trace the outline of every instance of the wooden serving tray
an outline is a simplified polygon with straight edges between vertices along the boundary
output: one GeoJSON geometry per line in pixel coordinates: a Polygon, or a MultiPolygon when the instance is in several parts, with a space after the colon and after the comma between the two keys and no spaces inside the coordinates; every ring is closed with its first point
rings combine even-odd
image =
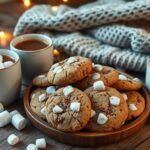
{"type": "MultiPolygon", "coordinates": [[[[135,119],[131,122],[124,125],[119,129],[111,132],[92,132],[82,131],[74,133],[66,133],[55,129],[51,127],[50,126],[47,122],[43,120],[39,117],[31,110],[30,103],[30,94],[33,90],[34,88],[31,84],[26,90],[24,96],[24,105],[26,113],[33,125],[46,134],[50,136],[50,137],[63,143],[78,146],[97,146],[115,143],[128,137],[135,133],[144,125],[148,118],[150,110],[150,96],[146,88],[144,86],[140,91],[144,97],[146,102],[145,103],[145,109],[143,113],[137,118],[135,119]]],[[[127,75],[128,77],[132,78],[131,76],[127,75]]]]}

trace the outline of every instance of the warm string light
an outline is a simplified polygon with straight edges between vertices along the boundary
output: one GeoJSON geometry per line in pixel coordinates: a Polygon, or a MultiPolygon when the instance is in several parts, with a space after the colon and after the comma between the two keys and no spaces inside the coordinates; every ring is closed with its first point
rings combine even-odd
{"type": "Polygon", "coordinates": [[[61,53],[56,49],[54,49],[53,52],[54,56],[57,56],[61,53]]]}
{"type": "Polygon", "coordinates": [[[0,31],[0,47],[4,47],[8,46],[9,43],[12,37],[11,33],[6,32],[2,31],[0,31]]]}
{"type": "Polygon", "coordinates": [[[24,6],[28,8],[29,7],[31,6],[31,1],[29,0],[23,0],[24,6]]]}
{"type": "Polygon", "coordinates": [[[68,0],[63,0],[63,2],[68,2],[68,0]]]}
{"type": "Polygon", "coordinates": [[[58,10],[58,6],[52,6],[52,11],[54,11],[54,12],[58,10]]]}

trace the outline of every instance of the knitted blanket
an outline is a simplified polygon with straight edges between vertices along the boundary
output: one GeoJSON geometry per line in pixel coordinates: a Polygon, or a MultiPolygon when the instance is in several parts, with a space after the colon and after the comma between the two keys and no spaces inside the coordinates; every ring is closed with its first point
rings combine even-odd
{"type": "Polygon", "coordinates": [[[97,63],[119,67],[132,71],[145,72],[147,59],[150,59],[150,39],[149,28],[148,24],[150,23],[150,0],[138,0],[131,2],[125,2],[122,0],[112,0],[112,2],[107,0],[100,0],[100,1],[82,6],[78,8],[71,8],[63,5],[59,7],[58,11],[54,11],[50,5],[38,5],[33,7],[25,12],[19,19],[14,31],[15,36],[22,34],[34,32],[42,33],[47,35],[51,37],[53,42],[54,47],[62,50],[66,53],[70,55],[78,55],[85,56],[90,58],[96,63],[97,63]]]}

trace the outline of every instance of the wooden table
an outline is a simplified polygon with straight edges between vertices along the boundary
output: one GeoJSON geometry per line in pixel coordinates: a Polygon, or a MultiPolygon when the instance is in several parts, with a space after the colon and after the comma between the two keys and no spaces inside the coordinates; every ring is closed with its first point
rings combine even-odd
{"type": "MultiPolygon", "coordinates": [[[[12,106],[8,108],[6,108],[10,111],[16,109],[18,110],[27,118],[28,122],[27,126],[24,130],[20,132],[10,125],[4,128],[0,128],[0,150],[24,150],[28,144],[33,143],[35,143],[35,139],[45,137],[47,142],[47,146],[46,150],[73,150],[80,150],[84,149],[89,150],[95,149],[96,150],[150,150],[150,121],[149,119],[147,123],[139,132],[125,140],[115,144],[111,145],[94,148],[84,148],[71,146],[60,143],[52,139],[38,130],[32,125],[28,119],[25,114],[24,108],[23,107],[22,96],[21,96],[18,102],[12,106]],[[14,147],[8,145],[7,141],[7,137],[13,133],[14,133],[20,137],[20,143],[14,147]]],[[[7,4],[0,5],[0,27],[3,28],[8,29],[13,32],[13,29],[17,20],[17,19],[24,10],[22,6],[15,3],[9,3],[9,8],[7,4]]]]}

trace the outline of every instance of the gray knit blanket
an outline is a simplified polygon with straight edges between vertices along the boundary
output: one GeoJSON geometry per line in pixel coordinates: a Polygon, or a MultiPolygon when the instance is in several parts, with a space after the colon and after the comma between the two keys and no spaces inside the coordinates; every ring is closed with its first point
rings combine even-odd
{"type": "Polygon", "coordinates": [[[71,8],[63,5],[58,7],[60,8],[55,12],[50,5],[38,5],[33,7],[25,12],[19,19],[14,31],[14,36],[27,33],[42,33],[47,35],[51,37],[53,42],[54,48],[61,49],[66,53],[70,55],[78,55],[85,56],[90,58],[96,63],[118,67],[120,67],[130,71],[145,72],[147,59],[150,59],[150,35],[149,31],[150,27],[150,0],[138,0],[131,2],[125,2],[122,0],[101,0],[94,3],[89,4],[81,6],[77,8],[71,8]]]}

